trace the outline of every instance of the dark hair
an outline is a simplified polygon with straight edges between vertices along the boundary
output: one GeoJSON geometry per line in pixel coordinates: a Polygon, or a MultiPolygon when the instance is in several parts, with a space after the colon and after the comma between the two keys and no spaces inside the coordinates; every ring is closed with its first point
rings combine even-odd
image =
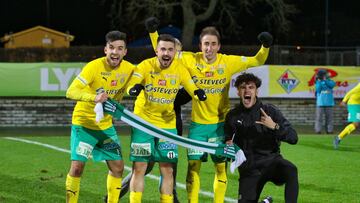
{"type": "Polygon", "coordinates": [[[317,77],[318,79],[322,79],[323,77],[327,75],[327,70],[325,69],[319,69],[317,73],[317,77]]]}
{"type": "Polygon", "coordinates": [[[175,46],[176,42],[175,39],[172,35],[168,34],[160,34],[157,40],[157,44],[158,43],[161,41],[165,41],[174,43],[175,46]]]}
{"type": "Polygon", "coordinates": [[[257,88],[259,88],[260,87],[262,82],[260,78],[259,78],[253,74],[251,73],[245,73],[247,72],[243,73],[238,76],[237,77],[235,83],[235,87],[238,88],[241,84],[245,82],[245,83],[254,82],[257,88]]]}
{"type": "Polygon", "coordinates": [[[121,40],[125,42],[126,45],[126,39],[127,37],[125,33],[115,30],[113,31],[111,31],[106,34],[105,39],[106,43],[112,42],[117,40],[121,40]]]}
{"type": "Polygon", "coordinates": [[[213,26],[208,26],[210,27],[206,27],[202,29],[199,39],[200,39],[200,43],[201,42],[203,37],[206,35],[213,35],[217,37],[218,41],[219,44],[220,42],[220,35],[218,30],[213,26]]]}

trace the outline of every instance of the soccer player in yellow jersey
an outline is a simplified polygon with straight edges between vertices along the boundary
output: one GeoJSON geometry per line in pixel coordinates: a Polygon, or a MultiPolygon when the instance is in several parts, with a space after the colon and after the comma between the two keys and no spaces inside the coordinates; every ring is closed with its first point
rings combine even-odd
{"type": "Polygon", "coordinates": [[[106,113],[104,118],[98,122],[95,119],[95,115],[94,108],[97,103],[101,103],[110,98],[120,101],[125,93],[127,83],[135,68],[136,67],[122,58],[127,54],[126,41],[126,34],[118,31],[111,31],[106,34],[106,45],[104,49],[106,56],[101,58],[96,59],[88,63],[74,80],[66,92],[66,97],[77,101],[76,105],[73,112],[71,134],[71,166],[66,179],[66,202],[73,203],[78,201],[80,186],[80,179],[86,163],[91,154],[95,161],[106,160],[109,170],[107,178],[107,186],[108,198],[107,202],[117,203],[121,187],[121,179],[124,167],[121,151],[120,142],[112,122],[112,117],[106,113]]]}
{"type": "MultiPolygon", "coordinates": [[[[201,141],[220,143],[224,143],[224,131],[223,127],[225,117],[230,108],[228,92],[232,75],[245,70],[248,68],[263,65],[266,60],[273,40],[271,34],[266,32],[259,33],[258,38],[262,44],[262,46],[256,55],[252,57],[239,56],[235,55],[227,55],[218,53],[220,49],[220,35],[215,27],[205,27],[200,34],[200,44],[201,52],[194,53],[190,52],[184,52],[178,55],[178,59],[187,67],[197,87],[203,89],[209,98],[204,102],[192,101],[192,121],[189,131],[189,138],[201,141]]],[[[200,188],[200,182],[199,173],[202,161],[207,161],[207,154],[200,151],[188,149],[188,171],[186,181],[189,202],[198,203],[198,196],[200,188]]],[[[214,202],[224,202],[224,199],[227,185],[226,164],[225,157],[211,156],[215,166],[215,175],[213,187],[214,191],[214,202]]],[[[152,43],[156,39],[157,35],[156,30],[157,24],[154,19],[148,29],[152,43]]]]}
{"type": "Polygon", "coordinates": [[[340,142],[343,138],[351,133],[357,128],[359,127],[360,123],[360,83],[359,83],[345,95],[341,103],[339,104],[342,106],[346,106],[347,103],[348,115],[348,122],[352,122],[346,126],[340,133],[339,135],[335,136],[333,143],[335,149],[338,149],[340,142]]]}
{"type": "MultiPolygon", "coordinates": [[[[144,60],[137,66],[129,83],[128,93],[133,96],[137,96],[134,109],[134,113],[140,117],[158,127],[171,132],[176,133],[176,125],[175,112],[173,107],[175,98],[180,88],[180,85],[184,87],[191,96],[197,95],[197,98],[202,101],[206,99],[204,91],[196,87],[188,72],[181,62],[177,60],[173,60],[176,52],[175,45],[175,39],[170,35],[160,35],[157,41],[156,57],[144,60]]],[[[173,164],[177,163],[178,156],[177,151],[177,145],[154,137],[146,133],[134,128],[131,137],[131,147],[130,160],[133,161],[133,174],[130,184],[130,203],[136,203],[141,202],[142,196],[144,189],[144,176],[148,163],[152,161],[158,162],[162,178],[162,182],[160,190],[161,195],[160,202],[165,203],[173,203],[173,164]]]]}

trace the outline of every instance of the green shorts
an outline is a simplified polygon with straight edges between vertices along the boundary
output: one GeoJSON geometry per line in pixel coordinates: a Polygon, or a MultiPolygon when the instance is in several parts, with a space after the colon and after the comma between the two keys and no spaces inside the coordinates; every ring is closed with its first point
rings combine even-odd
{"type": "Polygon", "coordinates": [[[360,122],[360,105],[358,104],[351,104],[347,106],[348,108],[348,122],[360,122]]]}
{"type": "MultiPolygon", "coordinates": [[[[132,128],[131,142],[130,146],[131,150],[130,155],[130,160],[138,162],[150,162],[154,161],[156,162],[173,163],[177,163],[178,159],[178,150],[177,145],[158,138],[152,136],[142,131],[135,128],[132,128]]],[[[163,129],[176,134],[178,130],[174,129],[163,129]]]]}
{"type": "Polygon", "coordinates": [[[77,125],[72,125],[71,132],[71,160],[81,161],[86,162],[92,153],[93,158],[95,161],[108,160],[122,160],[122,157],[120,143],[115,129],[113,126],[107,129],[103,130],[93,130],[77,125]]]}
{"type": "MultiPolygon", "coordinates": [[[[224,143],[225,138],[224,133],[224,124],[223,122],[215,124],[200,124],[193,122],[192,122],[190,126],[188,138],[196,140],[201,141],[212,143],[224,143]]],[[[188,160],[201,160],[206,163],[208,157],[207,153],[198,150],[192,149],[188,149],[188,160]]],[[[226,161],[226,157],[214,155],[211,154],[211,157],[214,163],[220,163],[226,161]]]]}

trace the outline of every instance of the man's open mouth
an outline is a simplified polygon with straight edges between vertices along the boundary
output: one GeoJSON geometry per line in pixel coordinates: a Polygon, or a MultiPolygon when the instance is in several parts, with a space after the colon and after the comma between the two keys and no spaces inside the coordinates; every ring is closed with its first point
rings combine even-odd
{"type": "Polygon", "coordinates": [[[164,62],[168,62],[172,59],[169,57],[162,57],[162,59],[164,62]]]}
{"type": "Polygon", "coordinates": [[[249,104],[251,101],[251,96],[249,95],[245,95],[244,98],[244,102],[245,104],[249,104]]]}
{"type": "Polygon", "coordinates": [[[111,60],[116,62],[119,61],[120,57],[118,56],[111,56],[111,58],[110,56],[111,60]]]}

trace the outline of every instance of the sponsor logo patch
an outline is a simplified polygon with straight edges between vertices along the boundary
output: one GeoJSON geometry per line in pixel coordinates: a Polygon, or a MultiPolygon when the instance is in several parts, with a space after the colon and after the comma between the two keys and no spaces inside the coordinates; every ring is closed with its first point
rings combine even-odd
{"type": "Polygon", "coordinates": [[[143,157],[147,156],[151,156],[151,147],[150,143],[132,143],[131,146],[131,155],[136,156],[143,156],[143,157]]]}
{"type": "Polygon", "coordinates": [[[80,142],[77,148],[76,149],[76,154],[80,155],[81,156],[85,156],[83,157],[89,158],[92,152],[93,148],[93,146],[91,146],[91,145],[84,142],[80,142]]]}
{"type": "Polygon", "coordinates": [[[290,70],[286,70],[280,77],[278,80],[277,80],[281,87],[289,94],[300,82],[300,81],[290,70]]]}
{"type": "Polygon", "coordinates": [[[214,73],[215,72],[206,72],[205,75],[207,77],[213,77],[214,73]]]}
{"type": "Polygon", "coordinates": [[[163,150],[165,150],[176,149],[176,145],[172,143],[162,143],[158,145],[158,149],[163,150]]]}
{"type": "Polygon", "coordinates": [[[188,155],[202,155],[205,153],[201,151],[196,149],[188,149],[188,155]]]}
{"type": "Polygon", "coordinates": [[[158,81],[158,85],[162,86],[166,86],[166,80],[162,80],[160,78],[158,81]]]}
{"type": "Polygon", "coordinates": [[[111,82],[111,86],[116,86],[117,84],[117,80],[112,80],[111,82]]]}

